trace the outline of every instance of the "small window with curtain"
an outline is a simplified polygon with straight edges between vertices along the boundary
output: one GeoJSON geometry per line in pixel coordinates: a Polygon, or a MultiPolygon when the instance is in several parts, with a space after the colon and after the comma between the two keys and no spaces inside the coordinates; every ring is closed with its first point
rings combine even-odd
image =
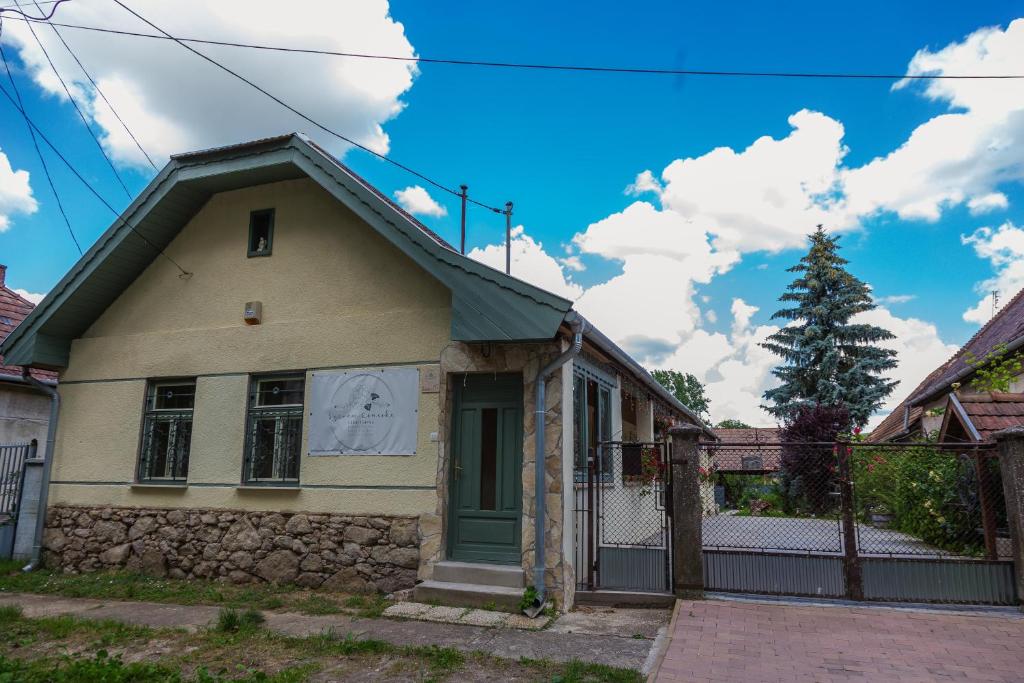
{"type": "Polygon", "coordinates": [[[256,484],[298,485],[301,442],[305,376],[297,375],[256,377],[251,380],[248,413],[246,447],[244,462],[243,483],[256,484]]]}
{"type": "Polygon", "coordinates": [[[275,209],[264,209],[250,212],[250,219],[248,249],[248,257],[267,256],[271,255],[273,239],[275,209]]]}
{"type": "Polygon", "coordinates": [[[179,482],[184,483],[187,479],[196,384],[194,378],[185,380],[159,381],[150,382],[147,392],[137,480],[143,483],[179,482]]]}

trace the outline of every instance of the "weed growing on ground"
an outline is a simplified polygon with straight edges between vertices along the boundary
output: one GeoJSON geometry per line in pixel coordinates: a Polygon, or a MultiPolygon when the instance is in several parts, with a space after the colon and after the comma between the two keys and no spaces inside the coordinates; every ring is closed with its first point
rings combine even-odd
{"type": "Polygon", "coordinates": [[[232,608],[222,608],[219,613],[214,630],[224,633],[228,633],[249,632],[258,629],[265,622],[265,618],[262,613],[256,610],[250,609],[241,612],[232,608]]]}

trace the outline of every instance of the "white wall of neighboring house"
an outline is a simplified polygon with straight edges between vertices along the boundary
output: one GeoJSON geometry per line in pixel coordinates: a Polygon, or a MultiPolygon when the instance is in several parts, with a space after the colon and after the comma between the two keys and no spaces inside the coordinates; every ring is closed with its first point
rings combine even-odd
{"type": "Polygon", "coordinates": [[[41,448],[45,444],[50,405],[50,401],[48,397],[26,387],[0,380],[0,444],[11,444],[28,443],[35,439],[41,448]]]}

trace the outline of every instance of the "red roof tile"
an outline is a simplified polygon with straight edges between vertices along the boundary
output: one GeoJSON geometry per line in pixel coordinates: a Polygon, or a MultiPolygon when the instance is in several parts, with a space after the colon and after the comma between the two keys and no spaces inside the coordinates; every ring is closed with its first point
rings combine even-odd
{"type": "Polygon", "coordinates": [[[992,434],[1005,428],[1024,425],[1024,393],[994,393],[962,394],[957,397],[971,423],[980,435],[983,441],[991,441],[992,434]]]}
{"type": "MultiPolygon", "coordinates": [[[[31,312],[35,305],[4,285],[2,265],[0,267],[0,341],[6,338],[25,318],[31,312]]],[[[21,377],[23,368],[16,366],[4,365],[2,356],[0,356],[0,380],[4,375],[21,377]]],[[[55,380],[58,375],[54,372],[39,370],[32,370],[31,375],[39,379],[55,380]]]]}

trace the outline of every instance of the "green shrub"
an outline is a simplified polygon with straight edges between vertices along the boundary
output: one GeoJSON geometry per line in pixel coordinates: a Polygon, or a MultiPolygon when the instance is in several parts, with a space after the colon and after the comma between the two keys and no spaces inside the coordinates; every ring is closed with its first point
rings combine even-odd
{"type": "MultiPolygon", "coordinates": [[[[929,448],[918,447],[899,449],[855,448],[852,465],[857,499],[857,514],[866,522],[873,512],[894,515],[888,527],[917,537],[931,546],[962,555],[981,555],[984,550],[978,476],[975,460],[971,455],[929,448]]],[[[986,492],[998,526],[1006,525],[999,470],[994,458],[984,458],[983,466],[990,468],[988,475],[992,485],[986,492]]]]}

